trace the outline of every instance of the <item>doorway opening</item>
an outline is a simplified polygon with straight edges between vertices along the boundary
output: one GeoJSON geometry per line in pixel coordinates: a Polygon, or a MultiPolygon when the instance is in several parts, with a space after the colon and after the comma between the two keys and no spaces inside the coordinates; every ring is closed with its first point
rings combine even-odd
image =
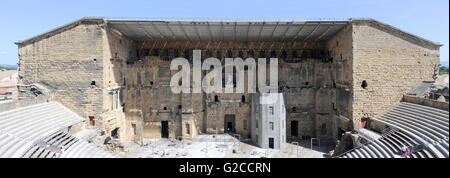
{"type": "Polygon", "coordinates": [[[342,128],[338,128],[338,132],[337,137],[338,140],[341,140],[342,136],[345,132],[342,128]]]}
{"type": "Polygon", "coordinates": [[[161,137],[164,138],[169,138],[169,130],[168,125],[169,127],[168,121],[161,121],[161,137]]]}
{"type": "Polygon", "coordinates": [[[270,149],[274,149],[274,138],[269,138],[269,147],[270,149]]]}
{"type": "Polygon", "coordinates": [[[95,126],[95,123],[94,116],[89,116],[89,122],[91,126],[95,126]]]}
{"type": "Polygon", "coordinates": [[[368,126],[369,118],[365,117],[364,117],[362,118],[361,119],[361,128],[368,128],[368,126]]]}
{"type": "Polygon", "coordinates": [[[291,136],[294,137],[298,137],[298,121],[291,121],[291,136]]]}
{"type": "Polygon", "coordinates": [[[132,124],[133,133],[135,136],[137,132],[136,131],[136,124],[132,124]]]}
{"type": "Polygon", "coordinates": [[[225,115],[224,124],[224,132],[227,133],[232,134],[230,133],[235,133],[235,115],[225,115]]]}

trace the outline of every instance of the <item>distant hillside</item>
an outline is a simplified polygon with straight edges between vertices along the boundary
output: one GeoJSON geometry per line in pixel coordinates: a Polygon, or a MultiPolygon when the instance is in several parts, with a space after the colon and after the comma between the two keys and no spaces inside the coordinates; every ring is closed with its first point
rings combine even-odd
{"type": "Polygon", "coordinates": [[[4,64],[0,64],[0,70],[6,69],[7,70],[13,70],[17,69],[18,66],[16,65],[4,64]]]}
{"type": "Polygon", "coordinates": [[[1,66],[0,67],[0,71],[3,70],[14,70],[14,69],[1,66]]]}
{"type": "Polygon", "coordinates": [[[449,66],[449,61],[442,61],[440,62],[442,66],[450,67],[449,66]]]}

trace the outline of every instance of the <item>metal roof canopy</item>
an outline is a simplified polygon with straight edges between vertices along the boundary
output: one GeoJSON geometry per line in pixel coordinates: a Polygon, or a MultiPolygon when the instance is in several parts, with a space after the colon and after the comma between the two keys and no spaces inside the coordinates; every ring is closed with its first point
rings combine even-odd
{"type": "Polygon", "coordinates": [[[106,19],[108,25],[119,31],[130,39],[137,41],[156,41],[160,40],[177,41],[325,41],[329,39],[348,24],[350,20],[318,20],[288,19],[251,19],[247,20],[231,19],[143,19],[106,19]]]}

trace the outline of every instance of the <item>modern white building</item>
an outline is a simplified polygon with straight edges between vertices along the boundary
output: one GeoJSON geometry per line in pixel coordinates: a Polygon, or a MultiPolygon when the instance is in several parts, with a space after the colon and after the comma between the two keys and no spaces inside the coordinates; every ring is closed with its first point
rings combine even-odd
{"type": "Polygon", "coordinates": [[[280,93],[255,93],[252,97],[252,112],[251,116],[252,122],[252,128],[251,132],[252,138],[252,142],[262,148],[281,149],[286,141],[286,114],[284,94],[280,93]]]}

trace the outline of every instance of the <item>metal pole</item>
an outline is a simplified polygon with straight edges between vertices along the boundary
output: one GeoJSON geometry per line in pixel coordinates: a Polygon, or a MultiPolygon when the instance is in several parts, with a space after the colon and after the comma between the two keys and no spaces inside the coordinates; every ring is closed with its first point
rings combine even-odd
{"type": "Polygon", "coordinates": [[[319,151],[321,147],[320,144],[321,144],[320,141],[321,143],[320,139],[318,139],[319,147],[319,151]]]}

